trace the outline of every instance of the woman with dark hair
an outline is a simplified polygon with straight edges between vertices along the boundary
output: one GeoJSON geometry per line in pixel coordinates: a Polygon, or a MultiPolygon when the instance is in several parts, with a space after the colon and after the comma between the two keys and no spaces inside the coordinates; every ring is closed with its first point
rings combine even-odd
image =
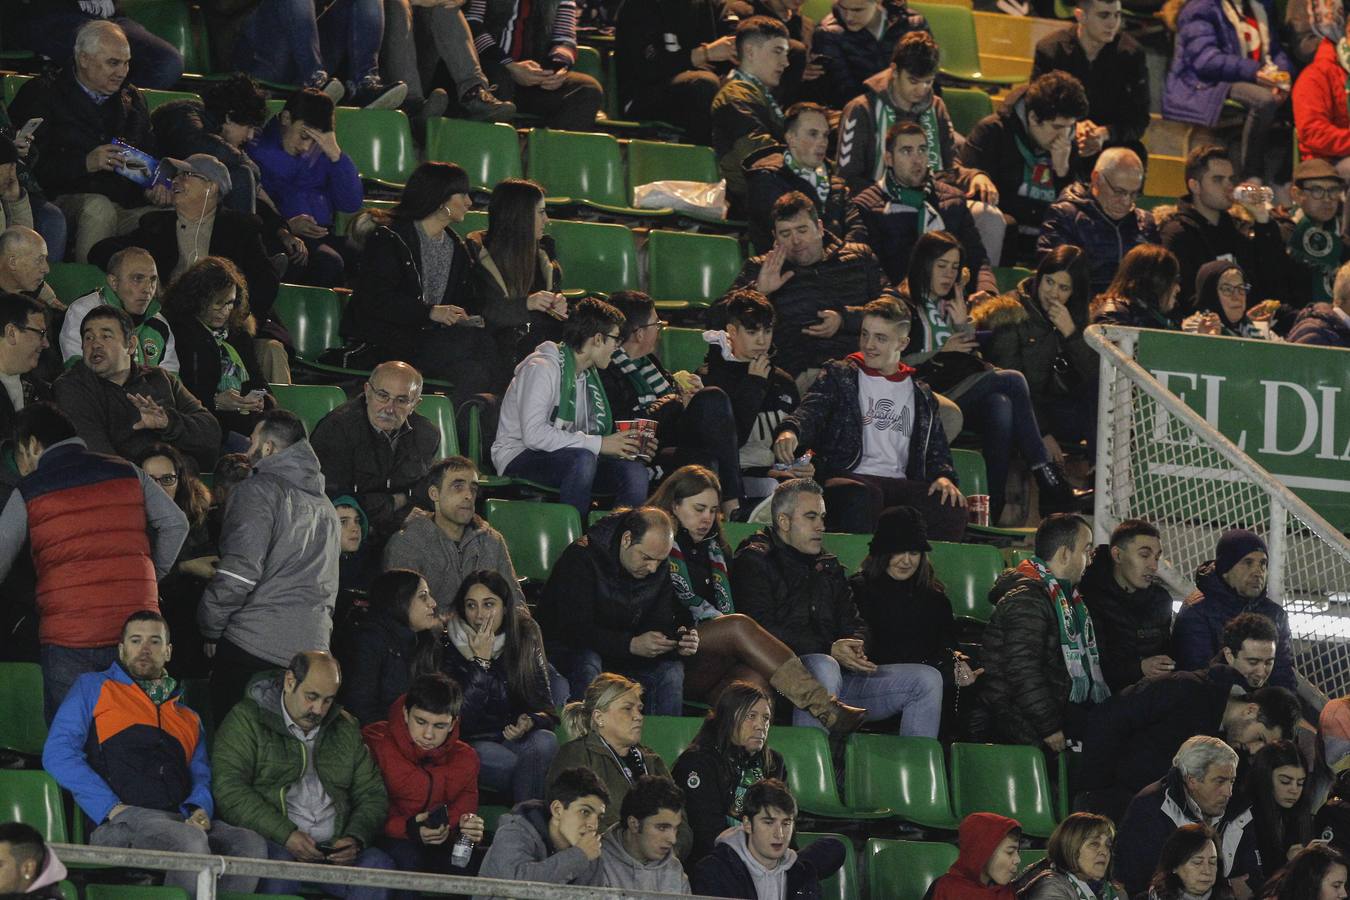
{"type": "Polygon", "coordinates": [[[208,153],[226,166],[231,178],[231,190],[222,205],[241,212],[254,213],[259,175],[257,167],[242,150],[267,120],[266,97],[257,83],[248,74],[237,72],[225,79],[210,85],[200,97],[171,101],[156,108],[150,116],[160,154],[182,160],[196,153],[208,153]]]}
{"type": "Polygon", "coordinates": [[[454,614],[448,621],[441,668],[463,687],[464,699],[460,721],[461,737],[477,751],[480,762],[479,782],[491,790],[512,794],[512,803],[543,799],[545,777],[558,748],[547,666],[540,629],[531,616],[518,606],[510,584],[495,570],[479,570],[466,576],[454,600],[454,614]]]}
{"type": "Polygon", "coordinates": [[[406,569],[391,569],[376,577],[371,585],[369,611],[346,647],[339,650],[343,671],[340,702],[363,725],[385,719],[392,702],[406,692],[411,681],[420,674],[439,671],[442,653],[439,638],[443,623],[426,583],[419,573],[406,569]]]}
{"type": "Polygon", "coordinates": [[[191,265],[167,288],[163,309],[175,336],[180,364],[179,376],[185,387],[218,418],[228,451],[246,450],[246,438],[254,431],[255,415],[274,405],[255,354],[253,337],[257,325],[249,311],[247,282],[234,263],[222,257],[208,256],[191,265]]]}
{"type": "Polygon", "coordinates": [[[1046,857],[1023,873],[1015,884],[1019,900],[1128,900],[1124,889],[1109,878],[1115,827],[1108,817],[1091,813],[1077,812],[1069,815],[1056,826],[1048,841],[1046,857]]]}
{"type": "MultiPolygon", "coordinates": [[[[1071,487],[1059,461],[1052,459],[1042,437],[1026,379],[1019,371],[995,368],[982,360],[964,289],[970,273],[963,266],[965,249],[958,239],[943,230],[924,234],[915,244],[906,279],[898,291],[909,307],[912,318],[908,351],[903,358],[931,388],[959,404],[967,426],[981,433],[990,497],[990,522],[996,525],[1003,508],[1008,474],[1009,447],[1015,449],[1028,465],[1040,488],[1041,513],[1081,508],[1091,500],[1091,491],[1071,487]]],[[[979,303],[981,293],[969,299],[979,303]]]]}
{"type": "Polygon", "coordinates": [[[1175,330],[1176,326],[1170,317],[1174,312],[1181,292],[1179,261],[1170,250],[1154,244],[1140,244],[1130,249],[1122,259],[1116,274],[1107,290],[1093,299],[1090,308],[1090,319],[1093,324],[1108,324],[1144,328],[1175,330]]]}
{"type": "Polygon", "coordinates": [[[1264,871],[1272,873],[1297,854],[1313,838],[1313,823],[1310,796],[1304,789],[1308,773],[1302,756],[1293,741],[1283,740],[1264,746],[1253,756],[1244,781],[1251,801],[1258,839],[1258,848],[1264,871]]]}
{"type": "Polygon", "coordinates": [[[1204,824],[1192,823],[1181,826],[1168,837],[1161,850],[1156,870],[1146,895],[1146,900],[1233,900],[1234,895],[1226,879],[1220,877],[1220,865],[1216,836],[1213,830],[1204,824]]]}
{"type": "Polygon", "coordinates": [[[170,445],[158,443],[145,449],[133,461],[172,498],[188,519],[189,531],[172,570],[159,583],[161,607],[177,646],[168,666],[176,677],[205,677],[209,671],[209,663],[203,652],[203,642],[197,623],[197,605],[208,582],[214,577],[219,557],[216,543],[210,532],[208,518],[213,495],[178,450],[170,445]]]}
{"type": "Polygon", "coordinates": [[[1323,844],[1313,844],[1303,849],[1272,879],[1267,884],[1261,896],[1266,900],[1347,900],[1347,859],[1338,851],[1323,844]]]}
{"type": "Polygon", "coordinates": [[[769,694],[758,686],[745,681],[734,681],[723,690],[690,745],[680,755],[673,766],[672,777],[686,797],[685,811],[693,836],[693,847],[684,865],[691,866],[712,851],[717,837],[729,827],[740,823],[744,796],[749,787],[766,778],[787,779],[782,755],[770,748],[768,739],[773,716],[773,703],[769,694]]]}
{"type": "Polygon", "coordinates": [[[980,350],[985,359],[997,367],[1019,371],[1025,377],[1037,420],[1046,432],[1042,437],[1053,460],[1063,463],[1060,439],[1073,443],[1087,439],[1090,457],[1095,458],[1096,384],[1097,356],[1084,339],[1090,296],[1087,254],[1075,245],[1062,245],[1045,255],[1033,276],[1023,279],[1012,292],[987,300],[970,311],[977,330],[991,332],[980,350]]]}
{"type": "Polygon", "coordinates": [[[831,695],[790,648],[749,617],[735,612],[726,560],[731,555],[721,529],[718,511],[722,495],[717,475],[703,466],[686,466],[672,473],[645,504],[666,511],[676,524],[676,538],[667,561],[677,599],[689,609],[700,640],[697,654],[682,658],[685,672],[684,696],[716,702],[719,692],[735,680],[746,680],[765,690],[772,687],[797,707],[808,712],[833,732],[849,732],[861,725],[866,711],[845,705],[831,695]]]}
{"type": "Polygon", "coordinates": [[[515,364],[539,343],[561,338],[560,321],[567,318],[568,306],[561,293],[563,272],[557,260],[552,238],[544,233],[548,223],[543,187],[524,179],[507,179],[494,186],[488,209],[488,229],[468,235],[469,245],[475,250],[478,264],[472,276],[476,310],[482,314],[487,334],[495,343],[495,364],[491,367],[492,393],[500,394],[509,382],[515,364]]]}
{"type": "Polygon", "coordinates": [[[478,351],[482,332],[475,330],[466,309],[470,304],[469,278],[474,266],[471,249],[452,227],[462,222],[471,205],[469,179],[462,168],[451,163],[425,162],[414,170],[396,206],[387,213],[372,213],[376,226],[365,242],[360,269],[352,297],[344,312],[341,333],[348,342],[365,343],[369,350],[360,357],[371,365],[395,358],[413,363],[425,376],[448,379],[454,382],[457,402],[477,392],[476,376],[488,356],[478,351]]]}

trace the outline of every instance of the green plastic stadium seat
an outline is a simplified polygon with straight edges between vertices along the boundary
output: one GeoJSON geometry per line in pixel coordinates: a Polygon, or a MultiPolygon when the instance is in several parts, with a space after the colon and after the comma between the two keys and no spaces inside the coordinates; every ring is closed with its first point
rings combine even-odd
{"type": "Polygon", "coordinates": [[[867,555],[871,536],[866,534],[827,533],[823,535],[823,549],[836,555],[846,572],[851,575],[860,570],[863,561],[867,555]]]}
{"type": "Polygon", "coordinates": [[[486,520],[503,535],[518,575],[541,583],[546,581],[553,566],[565,548],[583,534],[580,519],[574,507],[564,504],[514,500],[491,499],[485,502],[484,515],[486,520]]]}
{"type": "Polygon", "coordinates": [[[78,890],[74,883],[68,880],[64,880],[58,883],[58,888],[62,896],[63,900],[79,900],[78,890]]]}
{"type": "Polygon", "coordinates": [[[886,808],[852,807],[841,801],[838,792],[834,766],[826,732],[816,727],[800,727],[789,726],[773,728],[770,745],[782,754],[787,771],[788,786],[803,811],[815,816],[840,819],[881,819],[891,817],[892,811],[886,808]]]}
{"type": "Polygon", "coordinates": [[[589,46],[577,46],[575,62],[573,68],[577,73],[588,75],[594,78],[603,85],[605,80],[601,55],[596,48],[589,46]]]}
{"type": "Polygon", "coordinates": [[[1002,555],[996,547],[984,544],[960,544],[933,540],[930,557],[935,573],[945,586],[947,595],[951,601],[954,615],[958,618],[978,622],[988,622],[993,610],[988,601],[988,592],[1004,567],[1002,555]]]}
{"type": "Polygon", "coordinates": [[[465,169],[474,188],[488,192],[503,179],[522,177],[519,141],[515,129],[504,123],[485,123],[439,117],[427,122],[426,155],[429,161],[454,162],[465,169]]]}
{"type": "Polygon", "coordinates": [[[701,330],[688,328],[666,328],[661,332],[657,354],[665,368],[672,373],[681,370],[695,372],[704,361],[709,346],[703,339],[701,330]]]}
{"type": "Polygon", "coordinates": [[[119,5],[120,13],[134,20],[178,50],[184,58],[184,72],[205,73],[210,72],[209,55],[206,50],[206,31],[201,22],[194,28],[193,11],[189,5],[178,0],[123,0],[119,5]]]}
{"type": "Polygon", "coordinates": [[[889,900],[922,900],[931,884],[954,864],[958,855],[957,848],[949,844],[871,838],[865,847],[869,896],[889,900]]]}
{"type": "Polygon", "coordinates": [[[44,716],[43,679],[40,666],[34,663],[0,663],[0,710],[5,711],[0,717],[0,747],[21,753],[36,755],[41,754],[48,731],[44,716]]]}
{"type": "Polygon", "coordinates": [[[345,403],[348,399],[341,388],[331,385],[294,385],[270,384],[269,391],[273,394],[281,408],[291,411],[303,421],[308,434],[312,434],[317,423],[332,410],[345,403]]]}
{"type": "Polygon", "coordinates": [[[955,829],[959,823],[951,809],[945,758],[940,743],[930,738],[857,733],[850,736],[846,745],[844,761],[846,796],[849,802],[863,806],[888,807],[901,819],[927,828],[955,829]]]}
{"type": "Polygon", "coordinates": [[[343,342],[339,330],[343,307],[342,296],[330,289],[287,284],[281,284],[274,304],[277,314],[286,325],[294,341],[298,356],[305,361],[314,363],[327,348],[341,346],[343,342]]]}
{"type": "MultiPolygon", "coordinates": [[[[982,454],[978,451],[954,448],[951,452],[961,491],[967,495],[989,493],[986,467],[982,454]]],[[[969,533],[1018,540],[1029,540],[1034,533],[1034,529],[1026,528],[1002,528],[995,526],[983,526],[971,524],[967,526],[969,533]]]]}
{"type": "Polygon", "coordinates": [[[954,813],[961,818],[975,811],[988,811],[1015,818],[1021,823],[1023,832],[1034,837],[1048,838],[1057,823],[1044,756],[1039,749],[1030,746],[954,743],[951,747],[951,773],[954,813]]]}
{"type": "Polygon", "coordinates": [[[993,113],[993,104],[989,93],[979,89],[946,87],[941,94],[956,132],[964,136],[969,133],[976,123],[984,117],[993,113]]]}
{"type": "Polygon", "coordinates": [[[142,89],[141,92],[144,97],[148,109],[151,113],[160,106],[172,101],[186,99],[200,99],[197,94],[190,92],[163,90],[142,89]]]}
{"type": "Polygon", "coordinates": [[[740,272],[743,262],[739,244],[735,238],[728,236],[654,230],[649,233],[647,247],[650,293],[656,301],[698,301],[710,305],[724,295],[740,272]]]}
{"type": "Polygon", "coordinates": [[[671,180],[715,183],[720,180],[715,154],[709,146],[642,140],[632,140],[628,146],[628,181],[630,193],[639,185],[666,180],[671,180]]]}
{"type": "Polygon", "coordinates": [[[0,770],[0,822],[24,822],[39,831],[47,841],[66,842],[69,836],[61,791],[55,780],[44,771],[0,770]]]}
{"type": "Polygon", "coordinates": [[[526,144],[526,166],[529,177],[542,185],[551,203],[566,205],[579,205],[614,214],[647,217],[670,215],[670,210],[639,210],[629,207],[624,165],[618,140],[611,134],[563,131],[535,128],[528,133],[526,144]]]}
{"type": "Polygon", "coordinates": [[[165,886],[90,884],[85,888],[86,900],[188,900],[188,893],[182,888],[165,886]]]}
{"type": "Polygon", "coordinates": [[[340,146],[353,160],[361,177],[391,189],[401,189],[417,163],[417,155],[409,122],[405,114],[399,110],[339,107],[336,112],[335,127],[340,146]]]}
{"type": "Polygon", "coordinates": [[[766,527],[760,523],[735,522],[725,521],[722,526],[725,538],[733,553],[744,540],[766,527]]]}
{"type": "Polygon", "coordinates": [[[996,267],[993,272],[999,292],[1007,292],[1012,290],[1025,278],[1034,274],[1032,270],[1021,267],[996,267]]]}
{"type": "Polygon", "coordinates": [[[669,768],[673,769],[676,759],[692,741],[703,723],[703,719],[691,716],[647,716],[643,722],[642,743],[657,753],[669,768]]]}
{"type": "Polygon", "coordinates": [[[96,265],[81,263],[55,263],[46,277],[46,282],[52,289],[60,300],[67,305],[76,299],[107,284],[105,273],[96,265]]]}
{"type": "Polygon", "coordinates": [[[460,454],[454,407],[450,398],[440,394],[428,394],[423,396],[416,411],[438,427],[441,438],[438,456],[443,457],[460,454]]]}
{"type": "Polygon", "coordinates": [[[1019,852],[1020,860],[1020,868],[1019,872],[1024,872],[1047,857],[1047,851],[1043,849],[1023,849],[1019,852]]]}
{"type": "Polygon", "coordinates": [[[997,76],[984,73],[980,59],[978,40],[972,9],[944,4],[916,3],[911,8],[924,15],[938,44],[943,49],[940,73],[956,80],[996,86],[1006,86],[1024,80],[1016,76],[997,76]]]}
{"type": "Polygon", "coordinates": [[[486,831],[490,834],[495,833],[501,816],[511,811],[509,807],[504,805],[488,804],[480,804],[478,814],[484,819],[486,831]]]}
{"type": "Polygon", "coordinates": [[[569,289],[581,289],[585,291],[611,293],[623,290],[634,290],[640,287],[637,251],[632,232],[623,225],[588,222],[561,221],[553,220],[548,229],[555,241],[558,259],[563,268],[564,285],[569,289]]]}
{"type": "Polygon", "coordinates": [[[845,860],[840,869],[831,877],[821,882],[821,900],[860,900],[861,888],[855,852],[851,840],[843,835],[835,833],[797,831],[795,837],[799,848],[803,848],[823,838],[833,838],[839,840],[845,848],[845,860]]]}
{"type": "MultiPolygon", "coordinates": [[[[6,107],[12,105],[14,98],[23,84],[30,80],[34,76],[28,75],[10,73],[3,76],[3,97],[6,107]]],[[[23,123],[16,123],[15,128],[21,128],[23,123]]]]}
{"type": "Polygon", "coordinates": [[[803,4],[800,11],[802,15],[813,19],[818,23],[831,13],[833,4],[831,0],[807,0],[803,4]]]}

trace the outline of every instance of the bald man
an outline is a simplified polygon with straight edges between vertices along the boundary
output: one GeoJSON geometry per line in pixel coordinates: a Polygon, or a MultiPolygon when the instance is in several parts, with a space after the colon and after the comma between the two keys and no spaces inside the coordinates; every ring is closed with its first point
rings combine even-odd
{"type": "Polygon", "coordinates": [[[370,521],[371,551],[379,554],[388,538],[397,531],[414,504],[414,495],[438,454],[441,433],[435,424],[415,411],[422,397],[423,380],[419,371],[406,362],[390,361],[377,366],[360,395],[332,411],[315,426],[311,440],[324,470],[325,488],[330,497],[355,496],[370,521]]]}
{"type": "Polygon", "coordinates": [[[12,225],[0,232],[0,292],[20,294],[36,300],[43,305],[47,343],[42,348],[37,375],[45,381],[54,380],[62,371],[59,355],[54,348],[56,331],[60,321],[58,313],[66,309],[45,279],[50,269],[47,244],[40,234],[30,228],[20,225],[12,225]]]}
{"type": "Polygon", "coordinates": [[[160,277],[155,260],[147,250],[139,247],[130,247],[113,254],[107,265],[106,284],[72,302],[63,321],[59,338],[61,355],[70,365],[82,357],[81,324],[89,311],[99,306],[110,305],[123,309],[130,315],[134,324],[137,343],[133,351],[133,360],[140,365],[161,367],[176,374],[180,368],[174,337],[169,324],[162,314],[159,297],[160,277]]]}
{"type": "Polygon", "coordinates": [[[1151,212],[1137,207],[1136,203],[1143,190],[1145,171],[1139,158],[1131,149],[1116,147],[1103,150],[1095,164],[1088,183],[1074,182],[1049,208],[1042,222],[1036,250],[1040,259],[1061,245],[1071,244],[1084,249],[1089,260],[1090,298],[1108,287],[1125,253],[1140,243],[1159,243],[1159,233],[1151,212]]]}

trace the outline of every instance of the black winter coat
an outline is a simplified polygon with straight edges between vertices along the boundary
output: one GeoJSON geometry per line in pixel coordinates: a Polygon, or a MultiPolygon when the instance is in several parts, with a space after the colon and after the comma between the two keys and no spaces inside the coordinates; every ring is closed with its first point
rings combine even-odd
{"type": "Polygon", "coordinates": [[[125,82],[120,90],[99,106],[94,103],[75,78],[73,69],[40,75],[22,86],[8,110],[10,118],[21,125],[36,116],[45,120],[35,133],[30,158],[36,159],[31,170],[49,199],[76,193],[95,193],[105,195],[121,206],[129,208],[146,205],[143,188],[113,171],[88,173],[85,162],[88,152],[117,138],[153,156],[159,156],[145,101],[137,88],[125,82]]]}
{"type": "MultiPolygon", "coordinates": [[[[785,420],[780,431],[792,430],[799,436],[799,451],[809,447],[816,451],[814,462],[818,480],[849,472],[859,463],[862,453],[862,414],[858,400],[858,370],[855,360],[849,358],[828,362],[794,413],[785,420]]],[[[957,481],[946,436],[939,422],[937,402],[927,384],[916,379],[914,428],[910,442],[906,478],[928,483],[942,476],[957,481]]]]}
{"type": "MultiPolygon", "coordinates": [[[[897,286],[906,278],[913,248],[921,234],[918,225],[918,210],[891,200],[881,186],[874,184],[855,195],[847,210],[847,241],[868,244],[880,261],[888,279],[897,286]]],[[[964,249],[964,264],[978,279],[978,289],[993,291],[997,289],[986,251],[968,208],[963,192],[948,184],[930,178],[927,188],[927,223],[933,223],[933,210],[941,217],[942,229],[957,237],[964,249]]]]}
{"type": "Polygon", "coordinates": [[[1110,219],[1093,196],[1088,185],[1081,181],[1071,184],[1046,211],[1037,242],[1037,255],[1040,260],[1060,246],[1072,244],[1085,251],[1089,269],[1090,288],[1093,296],[1108,289],[1124,255],[1135,246],[1145,243],[1158,244],[1160,239],[1152,212],[1137,207],[1128,215],[1119,220],[1110,219]]]}
{"type": "Polygon", "coordinates": [[[363,621],[347,643],[344,654],[341,699],[343,707],[358,719],[362,726],[387,719],[391,704],[408,689],[417,636],[410,628],[379,612],[372,612],[363,621]]]}
{"type": "MultiPolygon", "coordinates": [[[[538,621],[548,639],[575,649],[588,649],[598,653],[606,666],[623,667],[639,660],[628,651],[631,638],[652,630],[671,636],[677,627],[693,625],[688,609],[677,600],[667,567],[663,565],[644,578],[633,578],[619,561],[619,516],[610,516],[595,524],[586,535],[566,547],[549,576],[538,611],[538,621]]],[[[679,659],[674,649],[658,659],[679,659]]]]}
{"type": "Polygon", "coordinates": [[[1092,616],[1098,644],[1101,669],[1113,694],[1143,679],[1140,663],[1143,659],[1169,653],[1172,615],[1171,596],[1159,582],[1139,591],[1127,592],[1115,580],[1109,545],[1099,545],[1079,585],[1079,591],[1092,616]]]}
{"type": "MultiPolygon", "coordinates": [[[[861,307],[879,296],[886,282],[879,263],[871,249],[863,244],[847,243],[827,233],[824,243],[824,255],[821,261],[810,267],[799,267],[789,262],[783,265],[783,273],[792,272],[794,276],[769,297],[776,311],[775,337],[778,349],[777,364],[794,376],[809,368],[818,367],[829,360],[844,356],[856,350],[861,323],[861,307]],[[842,324],[832,338],[812,338],[801,334],[802,329],[819,321],[819,313],[828,309],[841,313],[842,324]]],[[[755,287],[765,256],[756,256],[747,260],[731,289],[755,287]]]]}
{"type": "Polygon", "coordinates": [[[678,757],[672,769],[672,779],[685,795],[685,811],[693,836],[693,845],[685,865],[693,865],[713,851],[715,839],[734,821],[739,820],[741,811],[736,806],[735,792],[744,770],[757,764],[762,768],[763,778],[787,779],[782,755],[771,748],[753,758],[739,747],[731,747],[725,752],[692,744],[678,757]]]}
{"type": "Polygon", "coordinates": [[[1252,286],[1248,305],[1267,299],[1284,299],[1291,267],[1278,223],[1273,218],[1264,224],[1241,224],[1226,211],[1221,213],[1217,225],[1210,225],[1187,198],[1182,198],[1174,215],[1159,224],[1161,244],[1178,256],[1181,290],[1174,315],[1178,320],[1196,310],[1196,276],[1201,266],[1230,253],[1252,286]]]}
{"type": "Polygon", "coordinates": [[[615,63],[620,95],[620,111],[627,116],[633,103],[650,103],[674,77],[693,68],[690,55],[700,44],[714,42],[721,34],[722,0],[645,0],[645,2],[626,2],[621,5],[615,30],[615,63]]]}
{"type": "Polygon", "coordinates": [[[1066,72],[1079,80],[1087,93],[1090,119],[1111,129],[1110,142],[1114,144],[1141,141],[1149,123],[1149,81],[1145,54],[1139,44],[1129,35],[1122,32],[1113,41],[1102,48],[1094,60],[1089,61],[1078,40],[1076,25],[1069,26],[1044,37],[1036,44],[1032,71],[1029,82],[1053,70],[1066,72]]]}
{"type": "Polygon", "coordinates": [[[784,543],[775,533],[766,529],[750,536],[738,547],[730,568],[733,593],[738,611],[752,618],[799,656],[811,653],[828,653],[833,642],[841,638],[866,638],[865,627],[855,605],[843,567],[833,554],[824,551],[814,556],[803,554],[784,543]]]}
{"type": "MultiPolygon", "coordinates": [[[[729,846],[720,844],[696,866],[690,876],[691,888],[694,894],[745,900],[757,900],[758,896],[754,882],[739,854],[729,846]]],[[[836,838],[823,838],[797,851],[796,863],[787,871],[783,900],[821,900],[820,880],[828,878],[844,864],[845,856],[843,844],[836,838]]]]}
{"type": "Polygon", "coordinates": [[[775,433],[785,417],[798,407],[800,398],[794,379],[784,370],[774,366],[767,377],[749,375],[749,362],[727,361],[720,346],[711,345],[704,364],[698,372],[705,386],[720,388],[729,396],[736,425],[738,446],[741,450],[741,469],[747,474],[764,477],[773,463],[771,445],[775,433]],[[763,448],[762,459],[753,452],[747,457],[747,444],[753,440],[756,448],[763,448]]]}
{"type": "MultiPolygon", "coordinates": [[[[441,669],[461,686],[464,692],[464,700],[461,712],[461,739],[466,741],[477,740],[503,741],[502,730],[523,715],[528,715],[534,722],[534,727],[551,730],[558,724],[551,708],[547,668],[541,651],[535,671],[536,678],[531,697],[521,697],[511,689],[504,662],[499,658],[487,669],[464,656],[454,646],[446,646],[441,669]]],[[[537,630],[538,626],[531,620],[525,619],[525,627],[537,630]]],[[[542,650],[542,637],[537,644],[542,650]]]]}
{"type": "Polygon", "coordinates": [[[245,152],[226,142],[221,135],[223,123],[212,114],[201,100],[193,97],[168,102],[156,108],[151,114],[151,122],[160,152],[164,155],[182,159],[196,153],[204,153],[210,155],[229,167],[251,164],[245,152]]]}
{"type": "MultiPolygon", "coordinates": [[[[599,371],[614,420],[637,418],[649,418],[658,421],[658,434],[664,443],[683,408],[678,391],[673,391],[644,406],[638,404],[638,390],[628,376],[618,370],[617,365],[612,364],[599,371]]],[[[661,363],[657,355],[647,357],[674,388],[675,383],[672,375],[661,363]]]]}
{"type": "Polygon", "coordinates": [[[868,636],[866,650],[868,658],[878,664],[926,664],[950,675],[954,663],[953,650],[957,644],[956,626],[949,597],[935,589],[916,591],[913,578],[902,582],[885,575],[873,579],[860,572],[850,578],[849,583],[854,600],[866,625],[868,636]]]}
{"type": "Polygon", "coordinates": [[[1095,299],[1091,317],[1091,324],[1103,324],[1162,330],[1177,330],[1177,326],[1161,311],[1138,300],[1111,296],[1095,299]]]}
{"type": "MultiPolygon", "coordinates": [[[[221,373],[219,348],[211,331],[194,316],[180,317],[175,315],[170,321],[180,365],[179,376],[184,385],[208,409],[215,415],[223,431],[231,431],[245,436],[250,435],[257,422],[257,416],[217,409],[215,401],[221,373]]],[[[242,395],[256,389],[267,390],[268,382],[263,376],[253,348],[253,338],[242,328],[231,328],[226,342],[237,352],[245,367],[245,379],[239,390],[242,395]]]]}
{"type": "Polygon", "coordinates": [[[832,11],[818,25],[814,32],[812,50],[825,72],[824,78],[827,95],[824,101],[829,107],[842,109],[849,101],[863,93],[865,79],[889,67],[896,45],[907,33],[920,30],[931,31],[928,22],[922,14],[910,8],[904,0],[883,0],[881,7],[886,21],[880,40],[874,36],[869,27],[850,32],[832,11]]]}
{"type": "Polygon", "coordinates": [[[766,253],[773,248],[775,240],[773,233],[771,216],[774,203],[781,197],[793,191],[801,192],[815,203],[818,215],[828,232],[840,238],[846,231],[845,217],[849,196],[847,184],[831,162],[825,162],[829,173],[830,190],[825,201],[821,202],[814,188],[784,164],[785,147],[773,145],[751,153],[743,163],[747,188],[747,207],[748,231],[751,243],[756,253],[766,253]]]}

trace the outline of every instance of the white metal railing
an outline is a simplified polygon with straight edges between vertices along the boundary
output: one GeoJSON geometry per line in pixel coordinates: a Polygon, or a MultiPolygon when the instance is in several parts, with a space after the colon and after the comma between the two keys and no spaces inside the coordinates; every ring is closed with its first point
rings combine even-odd
{"type": "Polygon", "coordinates": [[[422,893],[471,895],[512,898],[519,900],[668,900],[678,897],[688,900],[689,895],[624,890],[615,888],[552,884],[468,876],[442,875],[212,855],[52,843],[51,847],[64,864],[118,866],[157,871],[194,872],[197,876],[196,900],[216,900],[217,878],[224,874],[295,880],[312,883],[417,891],[422,893]]]}
{"type": "Polygon", "coordinates": [[[1128,518],[1146,518],[1161,531],[1164,559],[1159,575],[1178,598],[1194,591],[1193,573],[1212,557],[1218,537],[1228,528],[1246,527],[1265,538],[1270,556],[1268,595],[1288,610],[1297,669],[1332,697],[1350,693],[1350,540],[1148,372],[1135,359],[1140,329],[1093,325],[1085,331],[1086,341],[1100,355],[1094,529],[1097,543],[1105,542],[1116,525],[1128,518]]]}

